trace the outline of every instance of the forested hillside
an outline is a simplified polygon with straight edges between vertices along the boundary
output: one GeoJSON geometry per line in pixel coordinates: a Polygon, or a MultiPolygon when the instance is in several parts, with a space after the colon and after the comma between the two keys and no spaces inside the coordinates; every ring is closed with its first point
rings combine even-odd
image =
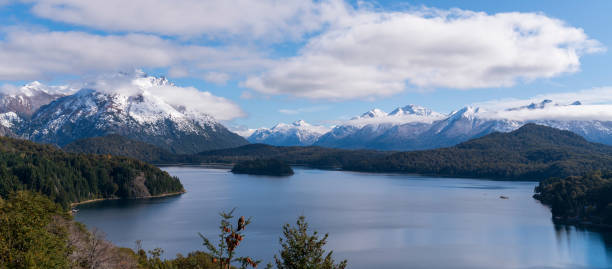
{"type": "Polygon", "coordinates": [[[116,156],[121,156],[135,158],[147,162],[161,163],[168,162],[175,162],[175,155],[165,150],[153,145],[139,141],[130,139],[119,135],[108,135],[110,136],[96,137],[77,140],[63,147],[65,151],[77,153],[108,154],[116,156]]]}
{"type": "Polygon", "coordinates": [[[42,145],[24,140],[0,137],[0,196],[5,197],[10,193],[17,190],[29,190],[42,193],[64,206],[74,202],[100,198],[130,198],[154,196],[163,194],[183,191],[183,187],[178,178],[173,177],[158,168],[135,159],[105,155],[80,154],[68,153],[49,145],[42,145]]]}
{"type": "Polygon", "coordinates": [[[251,144],[236,148],[216,150],[204,152],[190,156],[183,160],[188,162],[207,163],[234,163],[246,160],[265,159],[278,159],[292,165],[303,165],[318,168],[339,169],[355,162],[378,159],[390,154],[390,152],[384,152],[369,150],[353,150],[335,149],[312,146],[305,147],[295,146],[288,147],[264,145],[265,144],[251,144]]]}

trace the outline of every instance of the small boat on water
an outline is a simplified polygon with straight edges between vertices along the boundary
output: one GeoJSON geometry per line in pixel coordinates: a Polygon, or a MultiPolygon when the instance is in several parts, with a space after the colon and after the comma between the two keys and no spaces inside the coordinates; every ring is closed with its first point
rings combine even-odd
{"type": "Polygon", "coordinates": [[[509,197],[507,196],[502,195],[498,198],[503,199],[509,199],[509,197]]]}
{"type": "Polygon", "coordinates": [[[76,213],[80,211],[76,208],[72,208],[71,211],[72,213],[76,213]]]}

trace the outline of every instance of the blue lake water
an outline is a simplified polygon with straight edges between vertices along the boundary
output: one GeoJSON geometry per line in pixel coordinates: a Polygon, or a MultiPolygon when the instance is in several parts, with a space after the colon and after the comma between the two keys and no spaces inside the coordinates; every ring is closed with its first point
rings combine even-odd
{"type": "Polygon", "coordinates": [[[240,253],[270,262],[279,247],[278,241],[283,223],[294,223],[299,215],[305,215],[311,227],[322,233],[329,233],[327,249],[333,249],[336,260],[348,259],[349,268],[541,268],[612,268],[612,233],[553,225],[549,210],[531,197],[536,182],[512,182],[386,174],[373,174],[303,169],[295,169],[296,175],[283,178],[231,174],[228,170],[197,167],[164,167],[171,174],[180,178],[188,192],[180,196],[145,200],[107,201],[80,206],[75,219],[89,226],[102,229],[110,240],[117,245],[134,248],[136,240],[141,240],[144,249],[164,248],[166,258],[204,248],[197,232],[216,240],[220,218],[218,212],[236,207],[236,215],[253,216],[253,222],[246,231],[246,240],[239,246],[240,253]],[[510,199],[499,199],[502,194],[510,199]]]}

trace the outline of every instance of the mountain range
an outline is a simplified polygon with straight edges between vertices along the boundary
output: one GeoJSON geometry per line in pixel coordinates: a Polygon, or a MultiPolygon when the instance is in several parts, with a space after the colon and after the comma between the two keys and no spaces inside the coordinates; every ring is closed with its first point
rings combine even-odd
{"type": "Polygon", "coordinates": [[[581,117],[581,112],[595,109],[593,113],[611,108],[583,104],[579,101],[563,103],[548,99],[501,108],[489,106],[467,106],[447,114],[441,113],[416,105],[409,105],[397,108],[388,113],[379,109],[371,110],[331,127],[310,124],[302,120],[288,124],[280,123],[271,128],[261,128],[253,131],[248,137],[244,138],[229,130],[210,115],[194,108],[170,102],[158,94],[160,89],[175,86],[163,77],[149,76],[141,72],[116,74],[101,87],[95,83],[60,86],[48,86],[35,81],[19,88],[3,89],[0,93],[0,135],[28,139],[36,142],[54,144],[62,147],[80,139],[117,135],[158,147],[165,151],[176,154],[190,154],[211,150],[236,147],[251,143],[261,143],[279,146],[316,146],[347,149],[366,149],[400,151],[433,149],[451,146],[495,132],[510,132],[528,123],[533,123],[574,132],[593,142],[612,144],[612,120],[605,117],[581,117]],[[571,117],[555,117],[560,112],[571,117]]]}
{"type": "MultiPolygon", "coordinates": [[[[498,109],[487,107],[468,106],[448,114],[439,113],[423,107],[412,105],[398,108],[389,113],[383,111],[379,109],[374,109],[335,126],[329,131],[323,134],[311,132],[309,141],[315,142],[300,144],[349,149],[395,150],[399,151],[431,149],[452,146],[470,139],[477,138],[495,132],[511,132],[528,123],[534,123],[559,129],[571,131],[584,137],[589,141],[607,144],[612,144],[612,119],[600,118],[585,118],[575,117],[565,119],[552,115],[561,111],[568,113],[583,109],[587,110],[594,106],[583,105],[579,100],[565,104],[546,99],[540,102],[534,102],[519,106],[498,109]]],[[[258,133],[266,132],[266,140],[257,140],[255,133],[249,137],[249,141],[265,143],[273,145],[282,145],[287,139],[287,134],[294,132],[291,125],[281,125],[289,127],[280,131],[275,128],[269,129],[259,129],[258,133]]]]}
{"type": "Polygon", "coordinates": [[[78,139],[116,134],[154,145],[173,153],[194,153],[207,150],[240,146],[248,143],[245,139],[232,132],[209,115],[183,106],[171,104],[164,99],[152,93],[151,89],[174,85],[164,78],[151,76],[138,72],[134,74],[119,74],[116,79],[128,81],[123,85],[116,85],[122,89],[102,89],[89,85],[71,89],[67,87],[49,87],[36,82],[24,86],[11,93],[6,93],[0,96],[0,134],[28,139],[37,142],[63,146],[78,139]]]}
{"type": "Polygon", "coordinates": [[[269,129],[265,128],[261,128],[254,131],[247,139],[250,143],[257,143],[270,144],[280,146],[306,146],[311,145],[316,142],[319,137],[328,132],[330,128],[323,126],[312,125],[302,120],[297,121],[289,124],[280,123],[269,129]]]}

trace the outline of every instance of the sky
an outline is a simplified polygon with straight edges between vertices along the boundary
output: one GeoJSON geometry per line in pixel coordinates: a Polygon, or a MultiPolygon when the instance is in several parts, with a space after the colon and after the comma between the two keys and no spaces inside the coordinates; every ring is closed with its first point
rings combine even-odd
{"type": "Polygon", "coordinates": [[[411,104],[421,105],[442,113],[448,113],[470,104],[486,104],[494,107],[496,103],[553,96],[612,105],[612,59],[609,48],[612,44],[612,0],[578,1],[525,1],[521,0],[505,1],[440,1],[244,0],[203,1],[199,0],[0,0],[0,89],[11,89],[35,80],[51,85],[60,85],[121,72],[140,70],[152,75],[165,76],[178,86],[159,89],[160,94],[202,109],[235,130],[247,128],[270,127],[279,122],[291,122],[301,119],[311,123],[331,125],[375,108],[389,112],[395,108],[411,104]]]}

